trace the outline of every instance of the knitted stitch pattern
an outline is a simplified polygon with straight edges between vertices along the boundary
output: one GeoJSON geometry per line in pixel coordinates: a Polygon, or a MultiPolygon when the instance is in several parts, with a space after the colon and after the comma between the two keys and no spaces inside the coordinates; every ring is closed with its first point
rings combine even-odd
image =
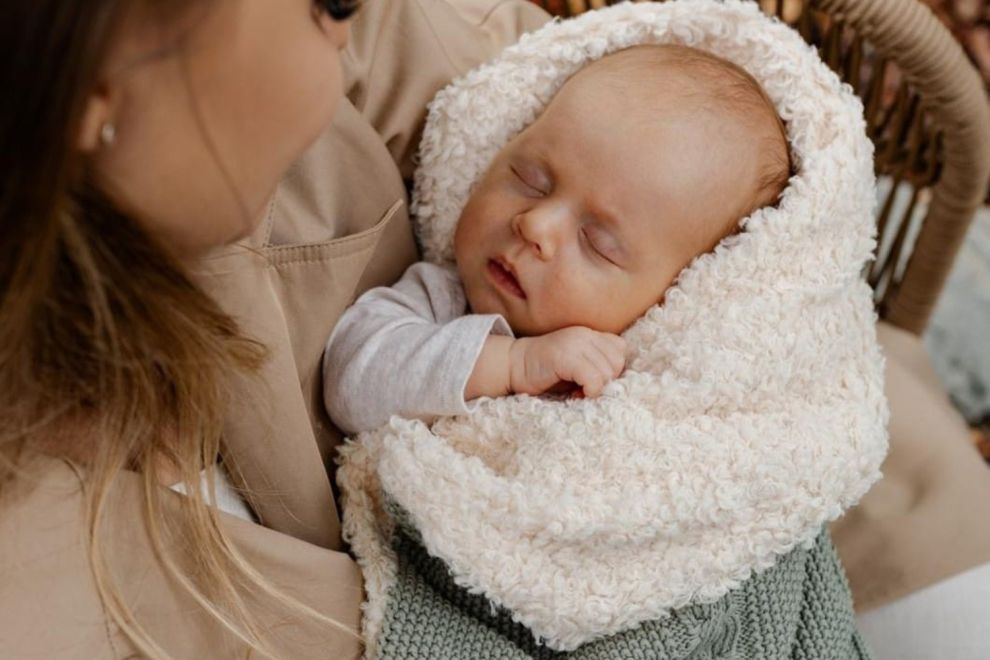
{"type": "Polygon", "coordinates": [[[513,621],[510,613],[494,607],[482,595],[472,594],[455,584],[444,562],[428,554],[414,535],[399,529],[392,542],[399,566],[385,613],[377,648],[381,660],[626,660],[866,660],[870,656],[855,627],[849,592],[840,564],[826,532],[821,533],[812,549],[795,549],[774,566],[712,604],[690,606],[671,612],[669,616],[582,646],[571,652],[559,652],[537,643],[528,629],[513,621]]]}

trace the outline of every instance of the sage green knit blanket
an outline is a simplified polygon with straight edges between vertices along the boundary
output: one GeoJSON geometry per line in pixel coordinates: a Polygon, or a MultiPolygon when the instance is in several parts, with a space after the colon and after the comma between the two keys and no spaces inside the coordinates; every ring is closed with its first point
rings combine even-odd
{"type": "Polygon", "coordinates": [[[670,616],[584,645],[569,653],[557,652],[537,643],[531,632],[480,595],[473,594],[455,584],[445,564],[425,551],[414,532],[400,524],[394,533],[392,546],[397,560],[397,575],[385,599],[384,617],[376,642],[377,656],[383,660],[513,660],[569,658],[575,660],[628,659],[657,660],[851,660],[871,657],[855,628],[847,582],[826,530],[822,532],[810,548],[798,548],[783,557],[774,567],[750,579],[714,603],[690,606],[673,611],[670,616]]]}

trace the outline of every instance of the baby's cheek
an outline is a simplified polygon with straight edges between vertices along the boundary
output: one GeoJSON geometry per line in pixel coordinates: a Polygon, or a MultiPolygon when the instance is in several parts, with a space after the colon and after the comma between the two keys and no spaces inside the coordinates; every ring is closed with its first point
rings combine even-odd
{"type": "Polygon", "coordinates": [[[619,334],[645,312],[655,301],[644,295],[643,291],[636,291],[623,282],[608,281],[602,282],[598,281],[582,289],[578,297],[573,303],[575,317],[580,317],[580,322],[576,323],[599,331],[619,334]]]}
{"type": "Polygon", "coordinates": [[[540,320],[550,326],[547,331],[551,331],[577,325],[595,328],[608,308],[608,296],[590,281],[584,278],[578,273],[571,273],[555,279],[547,288],[547,294],[544,299],[546,308],[540,320]]]}
{"type": "Polygon", "coordinates": [[[469,229],[464,221],[466,217],[462,215],[455,228],[453,243],[455,261],[459,270],[463,268],[469,259],[470,253],[468,247],[469,239],[468,235],[469,229]]]}
{"type": "Polygon", "coordinates": [[[477,314],[499,314],[506,318],[511,327],[514,321],[509,314],[509,310],[505,309],[498,297],[484,282],[473,279],[463,280],[465,295],[470,313],[477,314]]]}

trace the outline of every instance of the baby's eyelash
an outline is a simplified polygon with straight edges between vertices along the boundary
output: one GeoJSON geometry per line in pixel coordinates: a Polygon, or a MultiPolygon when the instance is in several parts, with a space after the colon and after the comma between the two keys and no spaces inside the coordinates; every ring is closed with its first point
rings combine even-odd
{"type": "Polygon", "coordinates": [[[550,193],[535,186],[528,181],[514,166],[510,166],[510,170],[517,179],[525,186],[539,196],[545,196],[550,193]]]}
{"type": "Polygon", "coordinates": [[[606,250],[602,249],[596,241],[592,239],[590,233],[586,228],[581,228],[581,234],[582,242],[586,245],[588,249],[594,252],[595,256],[606,261],[617,268],[622,268],[618,261],[612,258],[606,250]]]}
{"type": "Polygon", "coordinates": [[[593,253],[597,256],[614,265],[618,265],[613,260],[606,255],[604,251],[600,249],[597,245],[591,238],[587,230],[582,227],[581,234],[584,242],[593,253]]]}

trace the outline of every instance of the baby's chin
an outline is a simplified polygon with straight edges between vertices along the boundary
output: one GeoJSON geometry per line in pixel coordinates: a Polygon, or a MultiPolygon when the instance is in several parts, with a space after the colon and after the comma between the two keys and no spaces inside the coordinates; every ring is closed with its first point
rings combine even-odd
{"type": "Polygon", "coordinates": [[[494,294],[482,295],[472,295],[472,290],[465,290],[469,313],[481,315],[499,315],[504,318],[516,337],[531,336],[544,333],[528,331],[529,324],[523,319],[519,319],[509,310],[503,306],[494,294]]]}
{"type": "MultiPolygon", "coordinates": [[[[482,315],[491,314],[500,314],[508,320],[508,313],[500,304],[496,296],[490,292],[483,290],[479,292],[475,287],[465,284],[464,291],[469,313],[482,315]]],[[[467,282],[461,273],[461,282],[467,282]]]]}

